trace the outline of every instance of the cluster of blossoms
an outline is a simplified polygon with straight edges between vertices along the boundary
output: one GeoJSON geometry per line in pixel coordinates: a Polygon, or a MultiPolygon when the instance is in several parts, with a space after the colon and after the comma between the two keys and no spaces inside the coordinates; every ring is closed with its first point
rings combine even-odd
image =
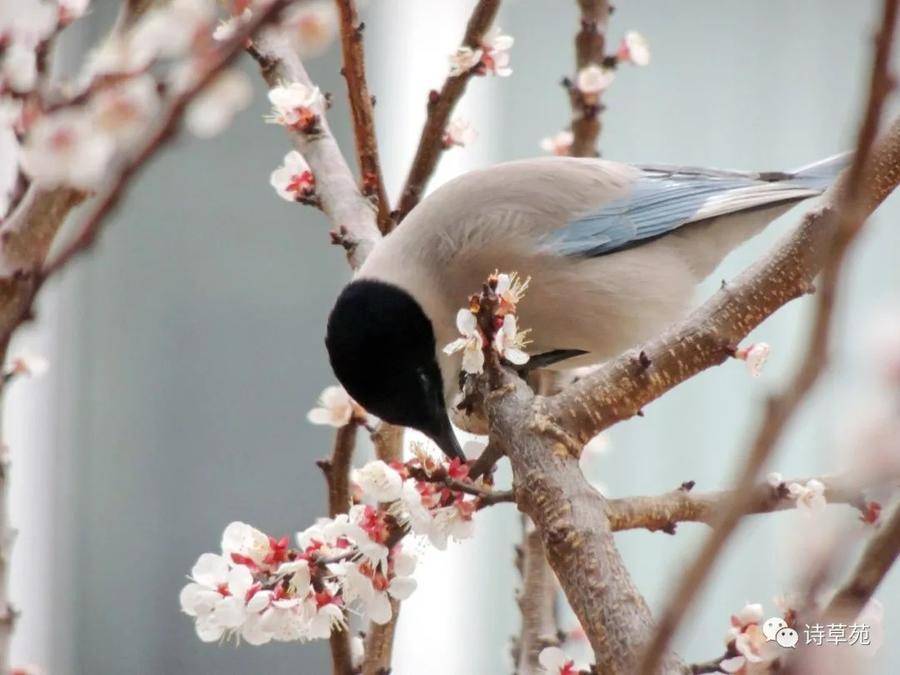
{"type": "MultiPolygon", "coordinates": [[[[317,86],[311,86],[298,82],[282,84],[271,89],[268,96],[272,107],[272,113],[266,118],[269,122],[283,126],[297,134],[306,135],[317,134],[320,128],[321,117],[327,106],[327,101],[317,86]]],[[[308,164],[298,151],[294,150],[286,155],[282,165],[273,171],[270,177],[270,183],[280,197],[286,200],[316,205],[317,201],[315,178],[308,164]]]]}
{"type": "Polygon", "coordinates": [[[258,645],[273,641],[297,641],[325,639],[335,630],[346,630],[350,611],[357,612],[377,623],[387,623],[392,617],[391,598],[405,600],[416,588],[413,572],[417,559],[399,545],[406,532],[425,537],[436,547],[444,550],[449,539],[462,540],[471,536],[479,497],[464,490],[479,492],[488,488],[469,479],[467,464],[439,459],[416,447],[412,458],[404,463],[371,462],[352,474],[356,502],[346,514],[322,519],[296,535],[296,547],[290,547],[287,537],[276,539],[242,522],[231,523],[222,535],[221,554],[207,553],[201,555],[191,572],[191,582],[180,592],[181,610],[195,619],[197,635],[205,642],[234,637],[258,645]]]}
{"type": "MultiPolygon", "coordinates": [[[[768,673],[770,664],[780,655],[780,648],[764,631],[770,632],[768,621],[765,628],[761,626],[764,617],[762,604],[754,603],[745,605],[739,612],[731,616],[730,625],[725,638],[729,656],[720,662],[719,667],[723,672],[747,675],[754,673],[768,673]]],[[[784,620],[780,620],[779,627],[784,627],[788,625],[784,620]]]]}
{"type": "Polygon", "coordinates": [[[493,313],[494,329],[493,339],[489,341],[479,328],[477,316],[481,308],[481,299],[475,294],[470,299],[469,307],[460,309],[457,314],[456,325],[462,336],[443,347],[446,355],[462,352],[462,370],[470,374],[478,374],[483,372],[485,358],[484,349],[490,346],[503,358],[511,363],[518,365],[526,363],[529,358],[524,349],[527,331],[520,332],[517,327],[516,310],[528,286],[530,279],[521,279],[515,274],[494,273],[488,280],[488,285],[497,299],[497,305],[493,313]]]}
{"type": "Polygon", "coordinates": [[[492,74],[501,77],[506,77],[512,74],[509,51],[514,43],[514,38],[501,32],[500,27],[495,27],[485,35],[479,48],[460,46],[449,58],[451,76],[458,76],[471,71],[476,75],[482,76],[492,74]]]}
{"type": "Polygon", "coordinates": [[[801,511],[806,514],[811,516],[824,511],[827,504],[825,496],[825,485],[817,479],[810,479],[804,484],[796,482],[786,482],[781,474],[777,472],[772,472],[767,477],[767,481],[771,487],[779,493],[794,500],[801,511]]]}
{"type": "Polygon", "coordinates": [[[444,147],[448,149],[455,146],[463,147],[472,143],[478,136],[477,132],[469,120],[457,117],[450,122],[444,132],[442,139],[444,147]]]}

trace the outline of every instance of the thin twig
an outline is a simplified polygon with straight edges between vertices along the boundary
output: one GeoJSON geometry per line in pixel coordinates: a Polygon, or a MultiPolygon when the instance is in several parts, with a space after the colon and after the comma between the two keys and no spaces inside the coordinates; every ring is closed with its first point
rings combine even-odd
{"type": "MultiPolygon", "coordinates": [[[[444,150],[443,136],[454,108],[464,93],[469,80],[476,74],[472,69],[459,75],[447,77],[440,91],[432,91],[429,95],[426,121],[421,133],[416,153],[400,197],[395,220],[400,221],[418,204],[444,150]]],[[[480,47],[483,37],[490,27],[500,6],[500,0],[479,0],[468,22],[462,44],[474,49],[480,47]]]]}
{"type": "Polygon", "coordinates": [[[793,414],[817,380],[828,354],[830,327],[841,264],[850,243],[864,222],[866,214],[862,205],[863,177],[877,130],[884,101],[891,87],[891,77],[888,70],[897,16],[898,0],[885,0],[881,26],[877,39],[868,99],[853,164],[837,188],[840,199],[837,234],[826,250],[823,278],[810,337],[804,358],[797,372],[784,392],[769,401],[764,419],[739,474],[735,495],[727,509],[723,511],[712,532],[680,580],[659,618],[655,632],[645,651],[639,672],[648,675],[655,673],[662,657],[684,616],[692,605],[724,547],[752,500],[754,481],[771,454],[793,414]]]}
{"type": "MultiPolygon", "coordinates": [[[[576,65],[576,72],[591,65],[603,67],[605,58],[605,37],[610,11],[609,1],[605,0],[577,0],[581,11],[580,17],[581,27],[575,37],[576,65]]],[[[586,101],[581,93],[573,82],[566,80],[573,116],[571,126],[573,141],[570,152],[573,156],[582,157],[599,156],[597,145],[601,129],[600,113],[604,110],[598,94],[596,100],[586,101]]]]}
{"type": "Polygon", "coordinates": [[[340,16],[340,24],[343,64],[341,72],[346,81],[352,117],[358,165],[361,174],[362,192],[376,201],[378,226],[382,234],[387,234],[393,225],[380,163],[374,119],[374,97],[369,93],[366,74],[363,38],[364,24],[359,21],[355,0],[336,0],[340,16]]]}
{"type": "MultiPolygon", "coordinates": [[[[643,529],[673,533],[678,522],[694,522],[714,525],[722,510],[733,501],[735,494],[733,490],[727,490],[697,493],[691,491],[688,483],[675,490],[661,495],[628,497],[607,500],[607,511],[613,530],[643,529]]],[[[775,487],[765,482],[754,487],[748,508],[744,514],[760,514],[797,508],[797,501],[790,496],[786,486],[792,483],[806,484],[811,478],[799,478],[784,481],[780,486],[775,487]]],[[[862,486],[850,484],[845,476],[820,476],[815,478],[825,486],[824,496],[828,504],[848,504],[862,511],[866,506],[862,486]]],[[[886,483],[890,481],[888,476],[878,483],[886,483]]]]}

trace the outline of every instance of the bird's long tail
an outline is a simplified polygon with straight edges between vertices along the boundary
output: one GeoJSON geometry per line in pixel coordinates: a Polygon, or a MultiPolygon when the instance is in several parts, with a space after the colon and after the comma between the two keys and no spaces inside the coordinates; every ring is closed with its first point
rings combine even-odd
{"type": "Polygon", "coordinates": [[[802,187],[820,191],[827,189],[841,171],[850,164],[852,157],[852,152],[844,152],[796,169],[790,173],[794,176],[789,183],[802,187]]]}

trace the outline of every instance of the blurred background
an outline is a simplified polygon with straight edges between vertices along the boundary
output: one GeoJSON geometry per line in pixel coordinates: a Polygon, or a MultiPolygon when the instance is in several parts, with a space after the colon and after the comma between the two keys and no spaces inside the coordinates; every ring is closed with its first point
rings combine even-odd
{"type": "MultiPolygon", "coordinates": [[[[184,137],[165,151],[135,185],[94,251],[70,267],[41,297],[38,321],[18,336],[12,354],[26,349],[47,355],[53,366],[43,379],[14,384],[8,395],[4,424],[13,462],[12,517],[20,531],[12,564],[12,599],[23,611],[14,637],[14,664],[36,663],[50,673],[325,673],[328,668],[327,644],[222,647],[200,643],[178,605],[178,592],[198,554],[216,549],[225,523],[241,519],[275,535],[294,532],[324,513],[324,483],[313,461],[329,452],[332,430],[308,425],[305,414],[332,379],[322,343],[325,316],[349,272],[340,249],[328,247],[328,225],[318,212],[277,199],[267,180],[289,147],[280,129],[261,123],[267,107],[260,79],[255,102],[224,135],[206,143],[184,137]]],[[[728,168],[789,169],[852,147],[868,70],[871,32],[880,2],[699,0],[680,4],[634,0],[618,4],[609,29],[610,49],[628,29],[645,34],[654,55],[648,68],[623,67],[606,96],[601,145],[605,158],[728,168]]],[[[782,310],[751,337],[772,344],[773,354],[763,376],[754,381],[736,361],[693,379],[608,434],[608,449],[585,468],[611,496],[659,493],[692,479],[702,491],[726,486],[755,426],[763,397],[789,374],[804,340],[811,303],[805,299],[782,310]]],[[[421,586],[400,613],[396,674],[508,673],[508,641],[518,627],[512,549],[521,529],[514,507],[501,505],[478,514],[477,537],[444,553],[426,554],[417,574],[421,586]]],[[[852,256],[839,311],[835,357],[827,376],[797,417],[770,468],[792,477],[835,471],[856,453],[861,421],[885,397],[871,340],[880,320],[900,308],[899,202],[893,197],[872,220],[852,256]]],[[[568,100],[558,82],[572,73],[576,2],[509,0],[498,23],[515,41],[510,79],[474,79],[459,112],[480,131],[472,147],[448,151],[432,187],[467,169],[539,154],[539,140],[568,125],[568,100]]],[[[377,0],[365,12],[369,71],[389,192],[397,195],[418,137],[428,89],[439,87],[472,5],[471,0],[377,0]]],[[[776,613],[772,598],[798,587],[795,571],[817,533],[799,512],[747,518],[675,644],[689,662],[720,656],[730,615],[751,600],[776,613]]],[[[641,531],[616,535],[627,564],[654,609],[664,603],[678,570],[707,531],[685,523],[675,536],[641,531]]],[[[309,63],[314,78],[336,101],[329,118],[348,157],[353,154],[338,48],[309,63]]],[[[800,217],[801,206],[731,257],[698,293],[698,302],[762,253],[800,217]]],[[[71,30],[60,59],[63,69],[108,28],[117,2],[95,2],[94,12],[71,30]]],[[[900,573],[895,570],[877,596],[886,601],[886,634],[896,637],[900,573]]],[[[900,673],[900,642],[888,638],[873,663],[873,673],[900,673]]],[[[856,512],[835,506],[828,517],[852,527],[856,512]]]]}

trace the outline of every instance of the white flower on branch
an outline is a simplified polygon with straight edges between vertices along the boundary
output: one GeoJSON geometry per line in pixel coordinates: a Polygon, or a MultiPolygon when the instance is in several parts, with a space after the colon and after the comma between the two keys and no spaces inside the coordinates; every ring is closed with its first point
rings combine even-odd
{"type": "Polygon", "coordinates": [[[358,636],[351,637],[351,659],[353,668],[356,669],[361,670],[365,657],[365,645],[363,639],[358,636]]]}
{"type": "Polygon", "coordinates": [[[31,91],[36,85],[38,72],[36,52],[34,48],[22,42],[14,41],[5,48],[0,63],[0,84],[16,92],[23,93],[31,91]]]}
{"type": "Polygon", "coordinates": [[[319,56],[323,54],[338,34],[338,23],[339,19],[336,4],[331,0],[315,0],[310,2],[296,4],[287,11],[280,25],[281,32],[286,35],[301,58],[305,59],[319,56]]]}
{"type": "Polygon", "coordinates": [[[484,339],[478,327],[475,315],[468,309],[463,308],[457,314],[456,325],[462,337],[455,340],[445,346],[443,350],[446,354],[451,355],[459,351],[463,351],[462,368],[468,374],[479,374],[483,372],[484,360],[483,348],[484,344],[484,339]]]}
{"type": "Polygon", "coordinates": [[[576,675],[578,671],[573,660],[568,658],[564,651],[558,647],[553,646],[544,648],[538,655],[538,661],[544,672],[548,675],[576,675]]]}
{"type": "Polygon", "coordinates": [[[375,460],[367,464],[361,469],[353,471],[352,480],[362,488],[365,495],[379,502],[393,501],[400,498],[403,480],[398,472],[382,460],[375,460]]]}
{"type": "Polygon", "coordinates": [[[4,44],[0,56],[0,88],[9,88],[16,92],[23,93],[33,90],[37,81],[37,50],[40,44],[49,38],[57,28],[59,10],[55,4],[38,0],[19,0],[0,3],[0,40],[4,44]]]}
{"type": "Polygon", "coordinates": [[[645,66],[649,64],[651,59],[649,44],[645,37],[641,34],[635,31],[630,31],[625,34],[621,41],[616,54],[617,59],[621,62],[629,62],[637,66],[645,66]]]}
{"type": "Polygon", "coordinates": [[[151,75],[141,75],[127,78],[118,85],[101,88],[90,100],[90,110],[97,127],[112,137],[123,146],[129,146],[141,138],[154,119],[159,107],[159,99],[156,80],[151,75]]]}
{"type": "Polygon", "coordinates": [[[751,344],[748,348],[738,348],[735,352],[735,358],[745,361],[748,369],[752,377],[758,377],[761,373],[764,365],[768,359],[770,352],[770,346],[764,342],[751,344]]]}
{"type": "Polygon", "coordinates": [[[804,485],[792,481],[788,486],[789,495],[797,502],[797,507],[802,511],[808,515],[814,515],[824,510],[827,503],[824,495],[825,487],[823,483],[816,479],[811,479],[804,485]]]}
{"type": "Polygon", "coordinates": [[[334,385],[324,388],[318,400],[319,405],[308,412],[307,418],[312,424],[333,426],[337,428],[345,426],[350,423],[358,407],[355,403],[341,386],[334,385]]]}
{"type": "Polygon", "coordinates": [[[566,156],[570,153],[572,145],[574,141],[574,134],[569,130],[562,130],[552,136],[543,138],[540,142],[541,149],[554,155],[561,156],[566,156]]]}
{"type": "Polygon", "coordinates": [[[34,124],[27,137],[22,151],[22,165],[25,172],[37,183],[46,187],[65,185],[86,189],[96,188],[102,181],[115,151],[115,145],[111,137],[98,131],[90,114],[82,109],[65,109],[39,118],[34,124]]]}
{"type": "Polygon", "coordinates": [[[771,487],[775,488],[779,488],[784,482],[784,478],[782,474],[777,472],[772,472],[767,475],[767,482],[771,487]]]}
{"type": "Polygon", "coordinates": [[[229,524],[224,531],[221,542],[221,547],[224,555],[236,563],[259,567],[265,566],[266,557],[270,554],[270,540],[268,536],[259,530],[243,522],[236,521],[229,524]]]}
{"type": "Polygon", "coordinates": [[[512,70],[509,66],[510,60],[509,51],[515,42],[513,37],[502,33],[500,27],[494,27],[484,38],[482,42],[482,48],[481,65],[487,73],[491,73],[500,77],[506,77],[512,74],[512,70]]]}
{"type": "Polygon", "coordinates": [[[457,117],[450,122],[445,130],[443,137],[443,144],[446,149],[455,146],[463,147],[472,143],[477,138],[478,134],[470,121],[457,117]]]}
{"type": "Polygon", "coordinates": [[[579,91],[588,98],[595,97],[610,86],[615,78],[615,71],[609,68],[604,68],[595,64],[591,64],[578,71],[576,78],[576,86],[579,91]]]}
{"type": "Polygon", "coordinates": [[[504,359],[513,364],[520,365],[527,363],[529,356],[524,350],[526,332],[518,332],[515,314],[506,314],[503,318],[503,322],[500,328],[496,333],[494,339],[494,348],[504,359]]]}
{"type": "Polygon", "coordinates": [[[392,570],[388,575],[366,562],[344,562],[331,566],[336,575],[341,578],[341,585],[345,599],[349,602],[359,601],[363,606],[365,614],[376,624],[385,624],[391,619],[392,613],[390,597],[405,601],[414,591],[417,583],[411,577],[415,567],[415,557],[405,552],[397,552],[392,559],[392,570]]]}
{"type": "Polygon", "coordinates": [[[268,92],[268,97],[273,107],[272,112],[267,118],[268,122],[288,127],[302,133],[314,133],[318,126],[319,115],[323,112],[324,104],[324,99],[318,87],[308,86],[298,81],[288,84],[275,87],[268,92]]]}
{"type": "Polygon", "coordinates": [[[496,285],[495,292],[501,302],[496,313],[501,316],[511,313],[515,314],[518,303],[522,300],[532,278],[521,279],[515,271],[511,273],[495,273],[496,279],[496,285]]]}
{"type": "Polygon", "coordinates": [[[297,150],[292,150],[285,155],[282,165],[273,171],[270,176],[270,183],[280,197],[288,201],[304,203],[314,199],[316,186],[315,178],[302,155],[297,150]]]}
{"type": "Polygon", "coordinates": [[[757,624],[763,619],[764,613],[762,604],[758,603],[748,603],[738,612],[731,617],[732,626],[739,628],[743,628],[751,624],[757,624]]]}
{"type": "Polygon", "coordinates": [[[189,105],[185,115],[186,126],[193,134],[201,138],[209,138],[218,134],[228,127],[237,113],[247,107],[252,100],[252,86],[244,73],[235,69],[228,69],[219,74],[189,105]]]}
{"type": "Polygon", "coordinates": [[[450,67],[450,76],[458,76],[472,69],[480,64],[483,53],[482,49],[473,49],[467,46],[461,46],[449,57],[450,67]]]}

